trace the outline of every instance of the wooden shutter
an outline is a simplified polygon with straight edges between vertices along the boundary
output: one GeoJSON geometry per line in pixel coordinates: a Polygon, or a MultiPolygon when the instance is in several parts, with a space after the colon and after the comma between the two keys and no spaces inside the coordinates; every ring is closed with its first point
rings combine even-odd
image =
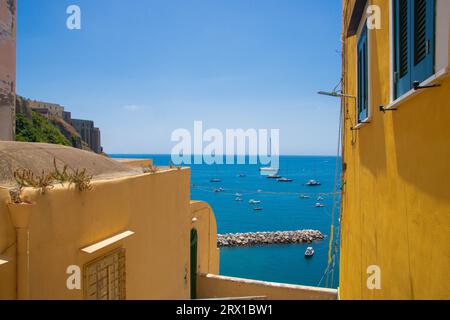
{"type": "Polygon", "coordinates": [[[412,35],[413,33],[412,53],[413,59],[412,64],[412,82],[417,81],[421,82],[425,80],[434,73],[434,42],[435,0],[413,0],[412,16],[414,21],[412,35]]]}
{"type": "Polygon", "coordinates": [[[411,89],[410,46],[410,14],[409,14],[411,6],[413,0],[394,0],[395,42],[395,62],[394,79],[396,96],[397,98],[411,89]]]}
{"type": "Polygon", "coordinates": [[[394,73],[395,97],[397,98],[413,88],[413,82],[417,81],[421,82],[425,80],[434,73],[434,60],[435,6],[435,0],[394,0],[394,35],[395,39],[394,56],[394,73]]]}
{"type": "Polygon", "coordinates": [[[368,50],[367,31],[367,27],[365,27],[361,33],[358,43],[357,53],[358,59],[358,85],[358,123],[362,122],[367,119],[368,115],[368,98],[369,100],[368,91],[368,50]]]}

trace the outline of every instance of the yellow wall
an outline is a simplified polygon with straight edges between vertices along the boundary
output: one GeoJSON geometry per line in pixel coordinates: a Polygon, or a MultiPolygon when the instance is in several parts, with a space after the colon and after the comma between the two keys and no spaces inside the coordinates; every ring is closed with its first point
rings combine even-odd
{"type": "MultiPolygon", "coordinates": [[[[83,299],[83,291],[69,291],[66,287],[67,274],[66,270],[69,265],[77,265],[82,268],[85,264],[119,247],[126,248],[126,299],[190,299],[189,263],[190,233],[192,225],[192,212],[190,206],[190,169],[173,169],[158,173],[94,182],[92,191],[81,193],[66,187],[57,186],[43,195],[34,190],[24,190],[24,199],[34,203],[31,210],[29,227],[30,245],[30,276],[29,287],[31,299],[83,299]],[[127,230],[136,232],[133,236],[90,255],[83,252],[80,249],[120,233],[127,230]]],[[[9,199],[2,190],[0,194],[0,250],[13,241],[15,237],[5,204],[9,199]]],[[[13,263],[6,267],[0,267],[0,298],[15,298],[13,263]]],[[[215,222],[210,208],[206,205],[198,205],[200,219],[209,229],[203,230],[203,226],[197,226],[201,235],[211,233],[215,228],[215,222]]],[[[218,270],[218,263],[211,260],[209,270],[218,270]]],[[[203,247],[203,238],[200,251],[207,252],[203,247]]],[[[199,258],[201,266],[206,258],[199,258]]],[[[215,242],[215,235],[209,235],[215,242]]],[[[209,252],[215,251],[210,245],[209,252]]]]}
{"type": "MultiPolygon", "coordinates": [[[[443,87],[425,90],[398,106],[398,110],[384,113],[378,111],[378,106],[390,104],[390,53],[389,22],[390,0],[372,0],[372,4],[380,5],[382,12],[382,29],[369,31],[369,41],[371,77],[369,81],[371,92],[372,122],[364,125],[357,131],[350,130],[356,123],[356,108],[354,99],[344,99],[345,113],[343,161],[347,168],[343,173],[342,224],[340,282],[340,299],[450,299],[450,284],[448,272],[450,268],[450,161],[450,81],[448,77],[440,82],[443,87]],[[382,290],[368,290],[366,283],[368,276],[366,268],[371,265],[378,265],[381,269],[382,290]]],[[[344,38],[344,93],[356,95],[356,36],[344,38]]],[[[344,35],[351,10],[346,8],[348,1],[344,0],[344,35]]]]}
{"type": "Polygon", "coordinates": [[[0,266],[0,300],[6,300],[16,299],[16,265],[15,261],[16,255],[16,235],[15,230],[12,225],[8,209],[7,208],[7,204],[10,198],[8,190],[0,187],[0,259],[9,261],[8,263],[0,266]]]}
{"type": "Polygon", "coordinates": [[[337,300],[337,290],[293,285],[273,283],[220,276],[208,274],[203,274],[198,277],[198,295],[200,299],[205,298],[233,298],[256,297],[262,297],[273,300],[337,300]]]}
{"type": "Polygon", "coordinates": [[[219,274],[219,268],[220,252],[218,247],[217,249],[217,226],[215,217],[211,207],[206,202],[191,201],[191,228],[196,229],[198,233],[197,258],[197,273],[204,273],[219,274]]]}

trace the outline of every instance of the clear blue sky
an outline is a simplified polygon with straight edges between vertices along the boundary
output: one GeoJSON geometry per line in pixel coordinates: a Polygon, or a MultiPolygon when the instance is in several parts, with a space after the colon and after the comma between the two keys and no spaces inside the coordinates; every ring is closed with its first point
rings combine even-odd
{"type": "Polygon", "coordinates": [[[18,0],[17,92],[29,98],[62,104],[76,117],[94,120],[101,129],[105,151],[111,153],[169,153],[174,144],[170,140],[171,132],[178,128],[193,129],[193,120],[202,120],[206,128],[257,128],[277,128],[281,130],[281,154],[295,154],[330,155],[336,153],[339,106],[339,100],[317,95],[317,90],[331,90],[340,79],[340,55],[341,1],[335,0],[106,0],[18,0]],[[82,13],[82,29],[70,31],[66,27],[66,8],[72,4],[80,6],[82,13]]]}

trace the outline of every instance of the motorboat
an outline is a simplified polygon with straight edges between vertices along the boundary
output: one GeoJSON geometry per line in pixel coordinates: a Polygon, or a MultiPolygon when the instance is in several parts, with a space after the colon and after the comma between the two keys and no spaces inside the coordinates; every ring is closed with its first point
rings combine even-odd
{"type": "Polygon", "coordinates": [[[325,205],[321,203],[316,203],[315,207],[317,208],[321,208],[326,206],[325,205]]]}
{"type": "Polygon", "coordinates": [[[260,207],[256,207],[252,210],[257,211],[261,211],[264,209],[260,207]]]}
{"type": "Polygon", "coordinates": [[[322,201],[325,199],[323,197],[319,196],[317,199],[318,202],[322,201]]]}
{"type": "Polygon", "coordinates": [[[213,183],[217,183],[221,182],[221,179],[215,178],[213,179],[211,179],[210,182],[213,183]]]}
{"type": "Polygon", "coordinates": [[[272,175],[268,175],[267,178],[270,179],[278,179],[282,178],[282,177],[276,174],[270,174],[272,175]]]}
{"type": "Polygon", "coordinates": [[[237,193],[234,195],[238,198],[242,197],[242,194],[238,193],[237,193]]]}
{"type": "Polygon", "coordinates": [[[234,199],[236,200],[234,201],[241,202],[244,200],[242,198],[238,197],[234,199]]]}
{"type": "Polygon", "coordinates": [[[307,258],[311,258],[314,254],[315,252],[313,247],[308,247],[305,252],[305,257],[307,258]]]}
{"type": "Polygon", "coordinates": [[[309,180],[306,184],[306,186],[321,186],[321,183],[315,180],[309,180]]]}
{"type": "Polygon", "coordinates": [[[246,177],[246,174],[242,173],[241,173],[237,176],[241,178],[246,177]]]}
{"type": "Polygon", "coordinates": [[[289,182],[293,182],[293,179],[285,178],[284,177],[279,179],[278,178],[278,182],[289,183],[289,182]]]}
{"type": "Polygon", "coordinates": [[[307,195],[301,194],[300,197],[300,199],[310,199],[311,197],[307,195]]]}
{"type": "Polygon", "coordinates": [[[249,202],[249,204],[254,205],[259,204],[262,202],[257,200],[251,199],[249,202]]]}
{"type": "Polygon", "coordinates": [[[212,190],[216,193],[219,193],[225,191],[223,188],[219,188],[212,190]]]}

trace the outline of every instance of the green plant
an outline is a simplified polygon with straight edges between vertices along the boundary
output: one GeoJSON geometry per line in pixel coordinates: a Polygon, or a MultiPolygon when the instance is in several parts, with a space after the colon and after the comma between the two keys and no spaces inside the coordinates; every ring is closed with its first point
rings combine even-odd
{"type": "Polygon", "coordinates": [[[46,174],[45,171],[42,171],[41,175],[35,175],[31,170],[23,169],[17,169],[14,173],[14,177],[21,191],[24,187],[28,187],[40,189],[41,194],[45,194],[47,190],[53,188],[52,184],[54,181],[53,174],[46,174]]]}
{"type": "Polygon", "coordinates": [[[158,172],[159,170],[159,168],[157,166],[151,165],[147,167],[144,167],[143,171],[145,172],[143,173],[151,173],[153,174],[158,172]]]}
{"type": "Polygon", "coordinates": [[[71,174],[69,179],[70,183],[73,183],[80,192],[93,190],[92,189],[92,187],[91,183],[93,176],[88,174],[87,173],[87,169],[79,170],[78,169],[72,174],[71,174]]]}
{"type": "Polygon", "coordinates": [[[56,158],[54,158],[54,171],[52,174],[54,180],[62,184],[68,182],[70,183],[71,177],[71,175],[67,172],[68,168],[68,165],[64,165],[63,169],[61,171],[58,167],[56,162],[56,158]]]}

